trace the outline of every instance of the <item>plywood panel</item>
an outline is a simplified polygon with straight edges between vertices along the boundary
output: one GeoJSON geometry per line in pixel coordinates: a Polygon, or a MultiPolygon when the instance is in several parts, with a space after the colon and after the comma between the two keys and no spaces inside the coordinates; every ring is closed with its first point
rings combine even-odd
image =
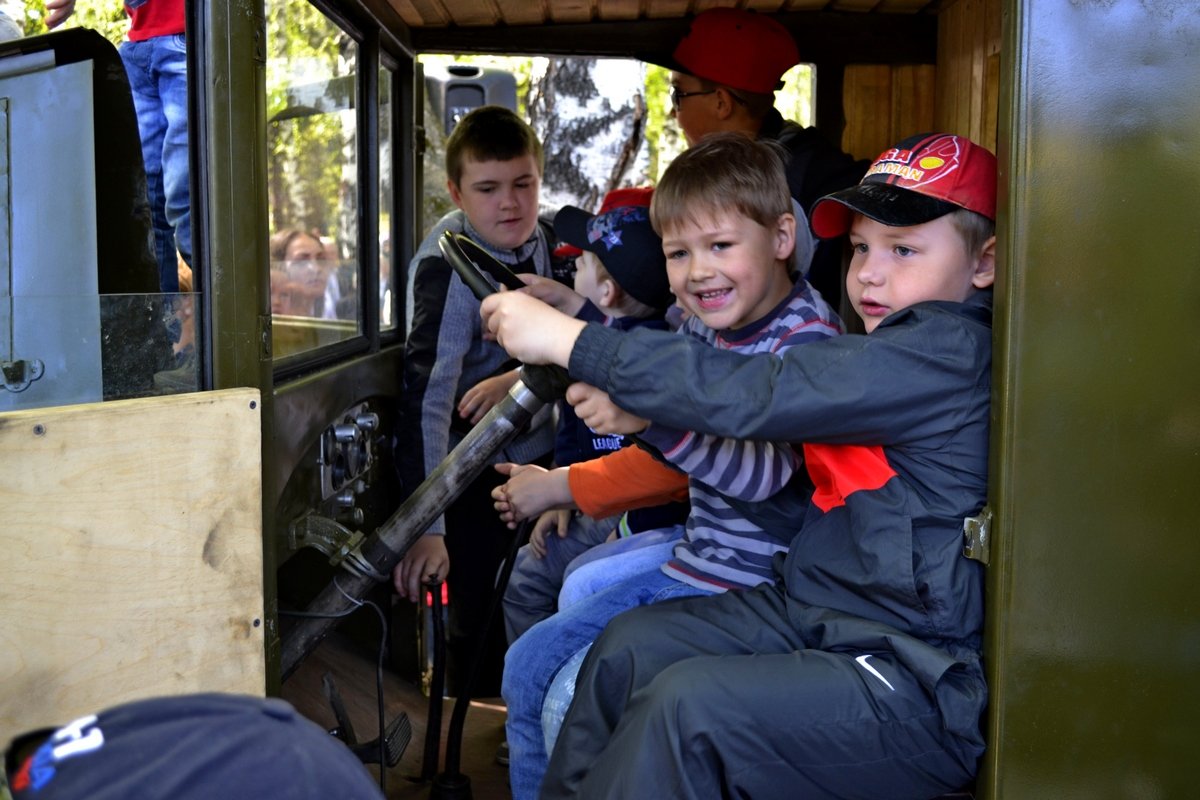
{"type": "Polygon", "coordinates": [[[30,728],[61,723],[110,705],[142,697],[212,690],[262,694],[265,688],[262,576],[260,413],[257,390],[235,390],[0,413],[0,506],[5,511],[0,541],[4,556],[4,575],[0,582],[0,742],[30,728]]]}

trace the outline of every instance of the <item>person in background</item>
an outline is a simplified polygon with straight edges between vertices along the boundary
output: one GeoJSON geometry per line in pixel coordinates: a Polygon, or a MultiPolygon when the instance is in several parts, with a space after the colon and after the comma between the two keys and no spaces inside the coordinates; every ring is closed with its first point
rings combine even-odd
{"type": "MultiPolygon", "coordinates": [[[[608,194],[595,216],[573,206],[563,207],[554,218],[555,232],[577,261],[574,292],[552,279],[531,280],[531,293],[574,316],[620,329],[647,326],[665,330],[664,312],[674,301],[668,283],[660,239],[650,224],[648,208],[652,189],[618,189],[608,194]]],[[[506,635],[510,645],[534,624],[554,614],[566,569],[574,558],[619,532],[623,536],[684,522],[687,504],[677,502],[601,518],[575,514],[567,508],[542,510],[531,531],[529,544],[520,549],[503,600],[506,635]]],[[[568,403],[560,402],[554,464],[556,471],[569,469],[571,465],[617,451],[633,443],[624,436],[597,436],[578,420],[568,403]]],[[[506,496],[514,482],[552,480],[552,472],[514,464],[497,464],[496,469],[506,476],[525,474],[526,478],[514,478],[492,492],[495,500],[502,491],[506,496]]]]}
{"type": "Polygon", "coordinates": [[[270,241],[272,314],[322,317],[328,281],[333,266],[327,261],[324,245],[318,236],[298,228],[286,228],[273,235],[270,241]]]}
{"type": "MultiPolygon", "coordinates": [[[[806,128],[784,118],[774,107],[774,92],[782,87],[781,76],[801,59],[793,37],[779,21],[753,11],[733,8],[714,8],[697,15],[665,65],[672,70],[670,94],[672,113],[690,145],[713,132],[736,131],[752,137],[777,141],[787,150],[786,171],[789,190],[805,215],[809,214],[818,197],[856,184],[868,165],[843,152],[814,127],[806,128]]],[[[818,242],[810,267],[803,274],[835,310],[839,310],[842,291],[842,249],[839,242],[818,242]]]]}

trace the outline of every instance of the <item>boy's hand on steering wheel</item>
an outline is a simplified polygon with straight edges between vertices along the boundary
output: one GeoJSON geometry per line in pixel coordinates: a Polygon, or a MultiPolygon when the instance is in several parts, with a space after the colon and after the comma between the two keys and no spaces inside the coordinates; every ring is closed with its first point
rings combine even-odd
{"type": "Polygon", "coordinates": [[[519,291],[536,298],[553,307],[560,312],[573,316],[578,313],[585,303],[585,298],[557,280],[540,276],[522,273],[519,277],[527,284],[526,288],[519,291]]]}
{"type": "Polygon", "coordinates": [[[484,330],[490,332],[500,344],[515,358],[527,364],[556,364],[566,368],[573,345],[586,324],[562,313],[522,291],[495,293],[482,300],[481,313],[484,330]]]}
{"type": "Polygon", "coordinates": [[[576,382],[567,388],[566,399],[573,407],[577,416],[595,432],[603,434],[635,434],[648,427],[649,421],[623,410],[612,401],[607,393],[586,383],[576,382]]]}

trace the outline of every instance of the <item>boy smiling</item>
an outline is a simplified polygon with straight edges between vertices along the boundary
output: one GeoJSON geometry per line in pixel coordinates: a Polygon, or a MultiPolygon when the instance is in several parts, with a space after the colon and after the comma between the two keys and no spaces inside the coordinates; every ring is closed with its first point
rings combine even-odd
{"type": "MultiPolygon", "coordinates": [[[[772,579],[775,555],[785,550],[793,532],[742,513],[742,503],[774,508],[777,502],[803,503],[808,487],[805,481],[792,482],[801,463],[791,445],[767,440],[741,441],[656,426],[642,437],[689,477],[688,492],[691,508],[685,527],[673,533],[679,540],[648,564],[635,549],[598,561],[604,573],[575,602],[529,629],[508,649],[502,693],[507,703],[510,780],[514,800],[536,797],[547,757],[542,725],[544,701],[552,681],[574,679],[566,664],[620,611],[669,599],[747,589],[772,579]]],[[[689,314],[678,334],[663,334],[742,354],[765,353],[775,358],[801,344],[821,342],[841,332],[840,319],[803,279],[791,279],[797,226],[778,148],[737,133],[712,134],[672,162],[654,192],[649,221],[662,236],[670,289],[689,314]]],[[[528,295],[530,288],[504,294],[528,295]]]]}

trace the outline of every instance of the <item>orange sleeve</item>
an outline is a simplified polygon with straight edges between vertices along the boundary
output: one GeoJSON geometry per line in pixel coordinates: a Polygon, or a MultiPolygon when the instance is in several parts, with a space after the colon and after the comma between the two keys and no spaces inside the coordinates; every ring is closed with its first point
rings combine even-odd
{"type": "Polygon", "coordinates": [[[629,446],[602,457],[569,465],[568,484],[575,503],[582,512],[597,519],[633,509],[657,505],[667,502],[686,500],[688,496],[688,479],[686,475],[661,462],[638,446],[629,446]]]}

